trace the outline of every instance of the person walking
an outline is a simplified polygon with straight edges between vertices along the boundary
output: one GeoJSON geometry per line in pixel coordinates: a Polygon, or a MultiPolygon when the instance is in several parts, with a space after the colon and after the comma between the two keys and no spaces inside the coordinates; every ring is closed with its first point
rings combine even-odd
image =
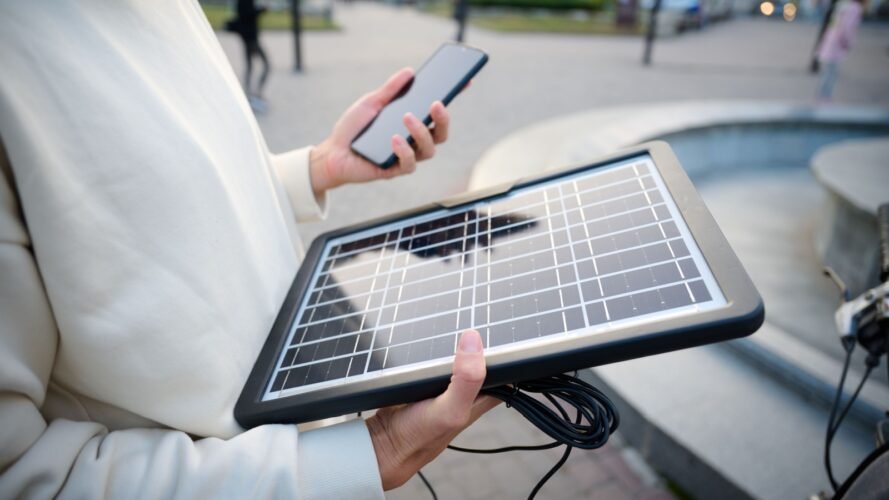
{"type": "Polygon", "coordinates": [[[227,23],[227,29],[236,33],[241,37],[244,46],[245,58],[244,88],[250,105],[255,113],[264,113],[267,109],[267,104],[263,96],[263,91],[269,75],[270,68],[267,56],[259,41],[259,18],[266,11],[265,7],[257,7],[253,0],[237,0],[237,17],[227,23]],[[254,56],[258,57],[263,66],[255,92],[252,86],[253,60],[254,56]]]}
{"type": "Polygon", "coordinates": [[[465,30],[467,19],[469,6],[468,5],[468,0],[454,0],[454,7],[453,16],[457,23],[457,32],[455,36],[455,40],[460,43],[464,42],[465,30]]]}
{"type": "Polygon", "coordinates": [[[832,17],[830,25],[823,39],[818,51],[818,59],[822,67],[822,74],[816,97],[819,102],[830,102],[835,84],[838,76],[838,67],[840,62],[848,53],[854,43],[863,13],[863,0],[845,0],[840,3],[832,17]]]}

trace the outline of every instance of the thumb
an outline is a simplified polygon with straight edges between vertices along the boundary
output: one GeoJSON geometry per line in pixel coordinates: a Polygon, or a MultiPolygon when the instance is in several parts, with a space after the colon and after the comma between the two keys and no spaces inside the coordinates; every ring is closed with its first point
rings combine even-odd
{"type": "Polygon", "coordinates": [[[486,371],[482,340],[478,332],[468,329],[460,338],[453,366],[453,374],[447,390],[435,400],[436,413],[445,418],[450,425],[457,427],[462,427],[468,422],[473,403],[478,395],[486,375],[486,371]]]}

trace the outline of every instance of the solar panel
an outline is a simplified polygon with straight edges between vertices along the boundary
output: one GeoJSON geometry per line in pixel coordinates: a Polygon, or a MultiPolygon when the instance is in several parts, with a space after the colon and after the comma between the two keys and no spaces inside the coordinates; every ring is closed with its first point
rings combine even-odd
{"type": "Polygon", "coordinates": [[[682,209],[703,207],[681,170],[663,145],[654,145],[633,155],[523,183],[495,196],[480,196],[455,206],[433,206],[360,227],[322,235],[314,242],[239,403],[238,419],[247,425],[269,421],[306,420],[426,397],[440,389],[451,364],[460,332],[473,327],[481,333],[489,366],[488,385],[516,381],[533,374],[537,376],[751,333],[761,321],[761,301],[705,209],[702,232],[694,233],[682,209]],[[702,249],[712,246],[720,261],[732,261],[721,283],[702,249]],[[741,327],[701,336],[700,332],[729,317],[741,327]],[[680,199],[671,193],[671,188],[690,191],[680,199]],[[684,335],[669,330],[683,324],[684,335]],[[699,245],[701,233],[709,243],[699,245]]]}

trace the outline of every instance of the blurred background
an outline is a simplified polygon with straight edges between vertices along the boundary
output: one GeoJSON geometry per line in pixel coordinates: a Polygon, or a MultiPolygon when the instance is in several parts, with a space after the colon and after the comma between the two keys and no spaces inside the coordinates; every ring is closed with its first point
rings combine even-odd
{"type": "MultiPolygon", "coordinates": [[[[838,60],[829,55],[814,63],[822,34],[838,28],[840,11],[848,15],[850,0],[525,0],[397,1],[270,0],[262,3],[259,41],[271,65],[266,87],[250,99],[271,151],[280,152],[321,141],[347,106],[403,66],[419,66],[442,42],[458,38],[489,53],[490,61],[467,90],[451,104],[452,132],[449,141],[413,175],[387,182],[348,186],[330,193],[328,219],[301,227],[306,242],[321,232],[562,165],[577,164],[646,140],[663,139],[670,142],[762,294],[768,311],[763,330],[744,340],[595,368],[584,374],[617,400],[624,418],[621,430],[602,451],[575,451],[565,467],[542,489],[538,498],[806,498],[830,487],[822,464],[827,418],[845,357],[833,318],[840,297],[837,287],[820,272],[825,264],[835,268],[854,296],[877,284],[875,211],[889,195],[889,0],[861,3],[862,22],[842,44],[838,60]],[[831,93],[823,93],[825,71],[836,71],[831,93]]],[[[463,455],[449,451],[424,470],[441,498],[523,498],[559,457],[558,450],[491,456],[463,455]]],[[[835,475],[844,479],[873,447],[874,430],[889,402],[885,362],[863,389],[834,444],[835,475]]],[[[498,408],[458,438],[456,445],[484,447],[539,443],[546,440],[509,409],[498,408]]],[[[205,0],[201,3],[238,75],[245,74],[244,46],[229,24],[237,9],[232,1],[205,0]]],[[[392,498],[432,498],[417,477],[388,495],[392,498]]],[[[864,373],[864,356],[859,351],[852,357],[847,396],[864,373]]]]}

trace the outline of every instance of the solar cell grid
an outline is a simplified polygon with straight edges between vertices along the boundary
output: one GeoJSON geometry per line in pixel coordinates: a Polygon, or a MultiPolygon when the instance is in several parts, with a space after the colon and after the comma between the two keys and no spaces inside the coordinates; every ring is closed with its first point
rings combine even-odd
{"type": "Polygon", "coordinates": [[[507,349],[577,331],[588,331],[592,335],[621,321],[643,320],[651,313],[692,311],[723,298],[650,159],[644,157],[613,167],[593,170],[522,190],[504,198],[425,216],[329,241],[267,389],[269,399],[352,378],[452,357],[459,332],[471,327],[480,331],[487,350],[507,349]]]}

